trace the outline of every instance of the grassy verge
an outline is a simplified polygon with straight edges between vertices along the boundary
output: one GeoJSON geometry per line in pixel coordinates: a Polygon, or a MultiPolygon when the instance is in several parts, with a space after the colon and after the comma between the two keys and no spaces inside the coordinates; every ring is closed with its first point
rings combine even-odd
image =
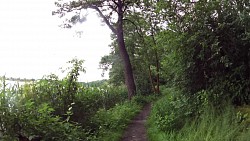
{"type": "Polygon", "coordinates": [[[141,107],[142,106],[136,103],[127,101],[121,104],[118,104],[114,107],[110,109],[106,110],[104,109],[100,109],[93,118],[93,123],[97,124],[97,125],[99,128],[98,132],[95,137],[94,140],[111,141],[117,141],[121,138],[123,131],[132,118],[140,111],[141,107]]]}
{"type": "Polygon", "coordinates": [[[250,105],[243,105],[245,106],[237,107],[236,109],[237,111],[237,115],[240,116],[240,120],[242,120],[242,124],[243,124],[248,127],[250,128],[250,105]]]}
{"type": "Polygon", "coordinates": [[[153,104],[151,114],[147,122],[147,127],[149,139],[151,141],[249,141],[250,134],[249,123],[249,114],[250,110],[249,106],[246,106],[235,109],[236,108],[228,104],[220,109],[216,109],[211,106],[203,107],[203,109],[199,116],[197,115],[193,116],[190,112],[193,112],[187,104],[185,104],[185,100],[175,99],[170,96],[171,94],[166,95],[153,104]]]}
{"type": "Polygon", "coordinates": [[[118,104],[112,108],[107,110],[105,109],[100,109],[95,115],[92,120],[99,128],[97,133],[93,140],[104,141],[117,141],[121,138],[125,128],[126,128],[128,124],[135,115],[140,111],[143,106],[144,105],[153,101],[156,99],[156,96],[152,95],[147,96],[137,95],[130,101],[126,101],[122,103],[118,104]]]}

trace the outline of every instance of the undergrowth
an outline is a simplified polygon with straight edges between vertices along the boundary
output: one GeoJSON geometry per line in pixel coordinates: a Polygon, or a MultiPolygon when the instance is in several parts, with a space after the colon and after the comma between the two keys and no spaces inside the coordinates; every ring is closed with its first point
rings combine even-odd
{"type": "Polygon", "coordinates": [[[127,101],[121,104],[118,104],[114,107],[110,109],[106,110],[107,109],[100,109],[95,115],[92,120],[93,122],[99,126],[99,129],[96,137],[95,140],[110,141],[117,141],[121,138],[123,131],[132,118],[140,111],[141,107],[142,106],[137,103],[132,101],[131,102],[127,101]]]}
{"type": "Polygon", "coordinates": [[[126,101],[122,103],[118,104],[112,108],[108,109],[104,109],[104,108],[99,110],[92,119],[92,123],[94,123],[99,127],[98,131],[96,135],[93,139],[94,140],[101,141],[99,140],[106,141],[117,141],[121,138],[125,128],[126,128],[128,124],[131,120],[141,109],[144,105],[153,101],[157,98],[155,95],[151,95],[145,96],[141,95],[137,95],[136,97],[135,95],[131,101],[126,101]]]}
{"type": "Polygon", "coordinates": [[[249,118],[248,111],[249,110],[247,107],[243,108],[238,108],[238,110],[230,104],[225,104],[219,108],[209,105],[205,106],[198,112],[192,108],[191,103],[186,103],[185,98],[178,97],[178,91],[169,90],[167,94],[163,97],[153,104],[152,111],[147,123],[148,134],[150,141],[249,141],[250,131],[248,122],[249,118]],[[196,112],[194,115],[194,111],[196,112]]]}

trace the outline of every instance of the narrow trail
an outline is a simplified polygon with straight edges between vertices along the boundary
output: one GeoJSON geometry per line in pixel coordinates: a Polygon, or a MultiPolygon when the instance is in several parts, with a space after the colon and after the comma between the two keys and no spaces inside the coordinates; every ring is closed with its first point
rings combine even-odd
{"type": "Polygon", "coordinates": [[[151,108],[151,104],[146,104],[141,111],[131,122],[128,126],[123,135],[122,139],[119,141],[148,141],[147,138],[147,134],[145,126],[146,120],[148,116],[150,113],[151,108]]]}

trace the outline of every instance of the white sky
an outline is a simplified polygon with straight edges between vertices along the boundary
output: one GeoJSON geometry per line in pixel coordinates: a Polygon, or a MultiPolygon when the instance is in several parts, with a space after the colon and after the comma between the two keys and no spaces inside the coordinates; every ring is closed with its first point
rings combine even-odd
{"type": "Polygon", "coordinates": [[[57,16],[52,16],[52,11],[54,7],[54,0],[2,0],[0,7],[0,76],[5,75],[8,77],[33,78],[40,78],[44,75],[52,73],[57,73],[59,68],[64,66],[66,62],[75,57],[85,60],[84,66],[86,69],[87,73],[80,76],[80,81],[90,81],[102,79],[101,74],[102,71],[98,69],[101,56],[109,53],[110,35],[111,32],[106,25],[102,27],[99,17],[94,13],[90,11],[90,15],[87,17],[87,21],[81,25],[77,25],[73,30],[63,29],[59,28],[58,26],[61,22],[57,16]],[[74,37],[76,29],[84,31],[82,38],[74,37]]]}

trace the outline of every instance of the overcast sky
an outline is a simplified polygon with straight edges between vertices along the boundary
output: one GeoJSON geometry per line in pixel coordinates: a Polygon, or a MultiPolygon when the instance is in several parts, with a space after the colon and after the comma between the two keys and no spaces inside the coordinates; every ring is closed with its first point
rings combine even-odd
{"type": "Polygon", "coordinates": [[[102,79],[101,74],[102,71],[98,69],[101,56],[109,53],[110,35],[111,32],[106,25],[101,24],[99,17],[94,13],[90,11],[86,22],[73,28],[72,30],[65,29],[61,29],[57,26],[60,24],[60,19],[51,14],[54,7],[54,0],[2,0],[0,7],[0,76],[5,75],[8,77],[33,78],[40,78],[44,75],[52,73],[57,73],[59,68],[65,65],[67,61],[68,61],[75,57],[85,60],[84,66],[88,72],[80,77],[80,81],[90,81],[102,79]],[[75,36],[75,30],[83,30],[83,36],[79,38],[75,36]]]}

